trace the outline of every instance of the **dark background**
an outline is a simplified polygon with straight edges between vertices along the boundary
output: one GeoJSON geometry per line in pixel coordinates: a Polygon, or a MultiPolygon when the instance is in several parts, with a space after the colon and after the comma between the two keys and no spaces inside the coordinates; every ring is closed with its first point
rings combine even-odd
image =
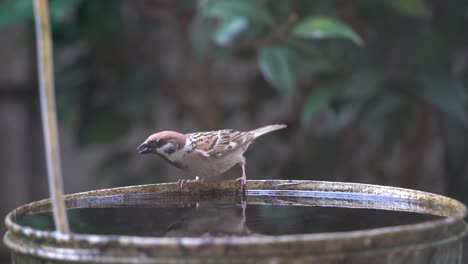
{"type": "MultiPolygon", "coordinates": [[[[65,189],[66,193],[127,185],[174,181],[187,175],[156,158],[138,156],[135,149],[151,132],[166,130],[188,132],[227,128],[246,130],[272,123],[286,123],[289,129],[266,136],[257,141],[247,153],[247,176],[251,179],[302,179],[359,182],[412,188],[447,195],[468,203],[468,177],[466,168],[468,152],[466,93],[468,88],[468,2],[463,0],[327,1],[296,0],[292,1],[259,0],[255,1],[195,1],[145,0],[131,1],[50,0],[54,45],[56,89],[65,189]]],[[[32,8],[29,0],[0,0],[0,216],[18,206],[48,196],[39,110],[35,45],[32,8]]]]}

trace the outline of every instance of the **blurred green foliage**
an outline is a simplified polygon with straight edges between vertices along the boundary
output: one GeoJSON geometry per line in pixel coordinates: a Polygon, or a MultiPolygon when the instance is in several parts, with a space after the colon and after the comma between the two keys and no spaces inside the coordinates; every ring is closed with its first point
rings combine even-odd
{"type": "Polygon", "coordinates": [[[343,164],[327,167],[345,167],[341,172],[352,174],[345,164],[357,163],[353,157],[360,146],[348,147],[354,139],[350,134],[383,135],[382,149],[369,159],[367,166],[372,167],[376,182],[415,188],[423,172],[423,163],[433,134],[431,127],[435,124],[445,147],[448,192],[462,199],[463,192],[458,186],[467,184],[466,174],[467,140],[462,134],[467,132],[467,116],[466,93],[468,70],[466,63],[468,36],[464,27],[468,22],[465,14],[468,3],[456,0],[443,2],[418,0],[404,1],[242,1],[215,0],[199,2],[199,15],[207,20],[215,18],[212,39],[215,45],[230,51],[231,56],[238,56],[247,49],[257,61],[264,79],[286,97],[293,97],[298,110],[289,122],[305,131],[312,126],[319,143],[311,137],[306,144],[308,149],[318,148],[320,153],[299,150],[284,171],[293,172],[321,171],[322,161],[328,149],[341,156],[329,157],[327,162],[337,162],[343,164]],[[378,179],[379,170],[383,170],[386,157],[401,143],[406,145],[400,172],[393,180],[378,179]],[[345,141],[330,143],[327,138],[341,139],[345,141]],[[311,158],[319,161],[310,163],[311,158]]]}
{"type": "MultiPolygon", "coordinates": [[[[202,0],[196,1],[135,1],[160,15],[143,19],[141,25],[153,24],[159,26],[166,23],[161,13],[182,25],[181,21],[190,20],[191,50],[201,64],[210,60],[226,57],[233,59],[256,61],[260,75],[248,84],[252,97],[241,109],[255,114],[259,105],[279,99],[293,101],[294,107],[283,117],[293,131],[304,131],[307,136],[300,148],[295,148],[282,170],[286,172],[293,171],[294,178],[309,178],[309,171],[321,171],[315,178],[326,178],[335,175],[338,162],[346,167],[357,148],[350,134],[384,135],[380,147],[367,162],[379,183],[396,184],[411,187],[411,180],[391,181],[387,178],[377,179],[384,169],[379,160],[402,142],[408,145],[406,160],[415,166],[424,158],[426,140],[419,145],[418,140],[431,138],[430,129],[434,124],[445,147],[445,165],[448,172],[448,188],[455,193],[460,193],[459,187],[468,181],[463,178],[468,153],[466,96],[468,68],[467,0],[434,1],[414,0],[363,0],[353,1],[333,0],[321,1],[299,0],[286,1],[264,0],[202,0]],[[354,147],[342,147],[343,143],[354,147]]],[[[128,51],[128,47],[121,43],[123,1],[61,0],[50,0],[50,7],[54,30],[55,47],[59,49],[84,42],[88,49],[57,74],[59,109],[62,122],[75,128],[78,143],[84,145],[115,141],[128,133],[128,129],[135,124],[144,125],[155,116],[150,112],[152,95],[157,92],[155,86],[167,78],[153,65],[131,64],[119,54],[128,51]]],[[[32,19],[30,0],[6,0],[0,7],[0,26],[32,19]]],[[[104,161],[103,164],[124,164],[131,155],[115,154],[117,162],[104,161]]],[[[105,167],[99,171],[110,171],[105,167]]],[[[402,178],[409,174],[401,173],[402,178]]]]}

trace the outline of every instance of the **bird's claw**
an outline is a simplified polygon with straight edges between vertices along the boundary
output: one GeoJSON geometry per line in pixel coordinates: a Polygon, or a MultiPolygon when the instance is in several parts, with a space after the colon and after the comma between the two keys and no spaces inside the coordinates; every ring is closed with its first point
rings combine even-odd
{"type": "Polygon", "coordinates": [[[204,182],[204,180],[197,176],[196,175],[195,179],[192,180],[188,179],[180,179],[177,181],[177,185],[179,185],[181,189],[182,189],[185,184],[187,183],[191,183],[204,182]]]}
{"type": "Polygon", "coordinates": [[[189,180],[187,179],[180,179],[177,181],[177,185],[179,185],[182,190],[183,185],[189,180]]]}

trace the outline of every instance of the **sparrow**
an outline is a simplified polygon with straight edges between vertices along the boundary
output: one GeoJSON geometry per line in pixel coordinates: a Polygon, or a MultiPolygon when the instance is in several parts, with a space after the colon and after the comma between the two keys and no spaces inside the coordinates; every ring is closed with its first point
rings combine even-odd
{"type": "Polygon", "coordinates": [[[174,166],[187,172],[195,176],[195,180],[178,180],[181,187],[187,182],[196,182],[203,181],[202,177],[213,177],[221,175],[237,164],[241,165],[242,171],[242,176],[235,181],[240,181],[242,190],[246,188],[246,178],[245,167],[246,161],[243,155],[251,144],[259,137],[267,133],[287,127],[283,124],[275,124],[262,127],[249,131],[236,131],[231,129],[183,134],[175,131],[164,131],[155,133],[149,136],[136,150],[141,154],[155,154],[161,157],[174,166]]]}

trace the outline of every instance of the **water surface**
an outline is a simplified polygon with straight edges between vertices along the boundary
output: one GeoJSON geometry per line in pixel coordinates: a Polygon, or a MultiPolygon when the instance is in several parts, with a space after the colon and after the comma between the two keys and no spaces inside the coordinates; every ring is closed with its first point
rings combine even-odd
{"type": "MultiPolygon", "coordinates": [[[[342,195],[321,195],[319,192],[309,197],[285,197],[259,193],[252,193],[252,197],[247,197],[247,202],[242,202],[238,199],[219,199],[215,197],[191,199],[190,197],[165,197],[154,194],[131,194],[102,197],[90,197],[74,200],[67,212],[72,232],[84,234],[125,235],[166,237],[234,236],[276,235],[350,231],[417,223],[440,218],[439,216],[411,212],[399,211],[395,208],[411,208],[411,204],[404,200],[383,199],[382,197],[346,197],[342,195]],[[383,209],[372,209],[367,207],[381,208],[383,209]],[[357,200],[359,206],[354,205],[357,200]]],[[[16,215],[15,220],[18,224],[42,230],[53,230],[53,218],[51,212],[40,212],[32,214],[16,215]]]]}

